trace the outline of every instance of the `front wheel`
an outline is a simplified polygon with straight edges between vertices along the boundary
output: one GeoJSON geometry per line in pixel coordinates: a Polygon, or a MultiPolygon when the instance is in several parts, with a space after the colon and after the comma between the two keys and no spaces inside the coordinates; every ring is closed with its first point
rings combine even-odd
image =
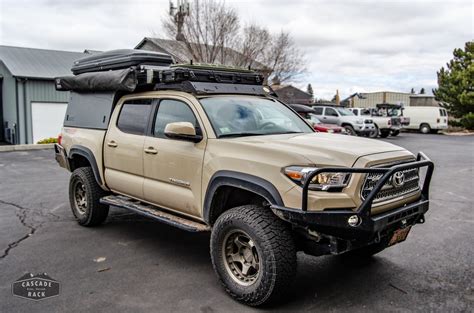
{"type": "Polygon", "coordinates": [[[400,134],[400,130],[394,130],[391,132],[391,136],[398,136],[400,134]]]}
{"type": "Polygon", "coordinates": [[[296,273],[296,250],[293,238],[289,228],[284,222],[276,217],[268,208],[264,208],[254,205],[247,205],[228,210],[219,217],[212,229],[210,251],[213,267],[227,293],[231,295],[236,300],[248,305],[257,306],[275,301],[284,291],[289,290],[289,286],[296,273]]]}
{"type": "Polygon", "coordinates": [[[109,207],[106,205],[100,203],[100,198],[104,196],[105,192],[96,182],[93,171],[90,167],[82,167],[73,171],[73,172],[70,178],[69,189],[69,198],[72,211],[78,223],[83,226],[93,226],[101,224],[107,218],[109,207]]]}
{"type": "Polygon", "coordinates": [[[375,125],[375,130],[369,133],[369,137],[372,138],[377,138],[379,134],[379,129],[377,125],[375,125]]]}
{"type": "Polygon", "coordinates": [[[357,134],[352,126],[348,125],[344,125],[346,126],[343,126],[347,134],[351,136],[356,136],[357,134]]]}

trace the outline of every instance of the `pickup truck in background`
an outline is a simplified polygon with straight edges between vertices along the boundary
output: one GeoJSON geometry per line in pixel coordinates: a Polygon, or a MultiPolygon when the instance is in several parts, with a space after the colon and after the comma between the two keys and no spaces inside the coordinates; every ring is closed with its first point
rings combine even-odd
{"type": "Polygon", "coordinates": [[[385,138],[389,136],[389,135],[396,136],[400,133],[401,125],[401,121],[399,117],[394,116],[390,116],[384,115],[374,110],[366,108],[347,108],[357,116],[368,118],[372,119],[375,126],[375,132],[372,133],[371,137],[374,138],[378,137],[385,138]]]}

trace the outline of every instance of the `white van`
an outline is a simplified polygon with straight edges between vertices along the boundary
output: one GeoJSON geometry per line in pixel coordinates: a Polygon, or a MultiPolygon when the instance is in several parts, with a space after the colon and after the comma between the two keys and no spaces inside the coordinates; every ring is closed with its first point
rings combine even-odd
{"type": "Polygon", "coordinates": [[[403,128],[409,129],[413,129],[418,130],[425,134],[430,133],[436,133],[440,130],[448,128],[448,114],[446,109],[438,107],[418,106],[414,106],[412,107],[408,106],[404,107],[403,114],[404,117],[410,117],[410,124],[403,128]]]}

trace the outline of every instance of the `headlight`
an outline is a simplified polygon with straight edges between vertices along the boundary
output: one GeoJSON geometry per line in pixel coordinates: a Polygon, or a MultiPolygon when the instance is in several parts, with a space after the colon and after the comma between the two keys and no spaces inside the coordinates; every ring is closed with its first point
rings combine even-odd
{"type": "MultiPolygon", "coordinates": [[[[351,174],[349,173],[320,173],[313,178],[309,187],[312,190],[326,191],[331,190],[337,190],[346,187],[349,181],[351,174]]],[[[289,166],[291,167],[286,167],[283,171],[286,176],[299,185],[302,186],[306,180],[306,177],[312,172],[319,168],[311,167],[289,166]]]]}
{"type": "Polygon", "coordinates": [[[356,122],[356,124],[363,124],[363,119],[357,119],[356,122]]]}

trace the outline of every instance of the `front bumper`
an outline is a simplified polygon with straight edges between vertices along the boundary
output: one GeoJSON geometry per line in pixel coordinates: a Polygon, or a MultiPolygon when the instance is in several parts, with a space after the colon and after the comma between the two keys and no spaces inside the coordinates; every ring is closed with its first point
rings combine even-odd
{"type": "Polygon", "coordinates": [[[302,200],[302,209],[296,209],[278,206],[270,206],[274,213],[282,219],[296,226],[333,237],[352,241],[369,242],[384,235],[388,232],[397,228],[424,222],[424,214],[429,210],[429,187],[434,167],[432,162],[420,151],[415,162],[405,163],[388,168],[324,168],[316,170],[309,174],[303,187],[302,200]],[[363,173],[379,173],[383,174],[371,192],[356,210],[345,209],[314,211],[308,211],[308,191],[311,180],[318,174],[330,172],[363,173]],[[398,208],[372,216],[371,211],[374,198],[388,180],[396,173],[407,169],[427,167],[423,182],[420,199],[412,203],[406,204],[398,208]],[[350,218],[355,219],[355,216],[360,223],[351,226],[348,222],[350,218]]]}
{"type": "Polygon", "coordinates": [[[364,124],[360,125],[356,125],[358,124],[354,125],[354,129],[358,135],[367,135],[375,131],[375,127],[373,124],[371,125],[364,124]]]}

